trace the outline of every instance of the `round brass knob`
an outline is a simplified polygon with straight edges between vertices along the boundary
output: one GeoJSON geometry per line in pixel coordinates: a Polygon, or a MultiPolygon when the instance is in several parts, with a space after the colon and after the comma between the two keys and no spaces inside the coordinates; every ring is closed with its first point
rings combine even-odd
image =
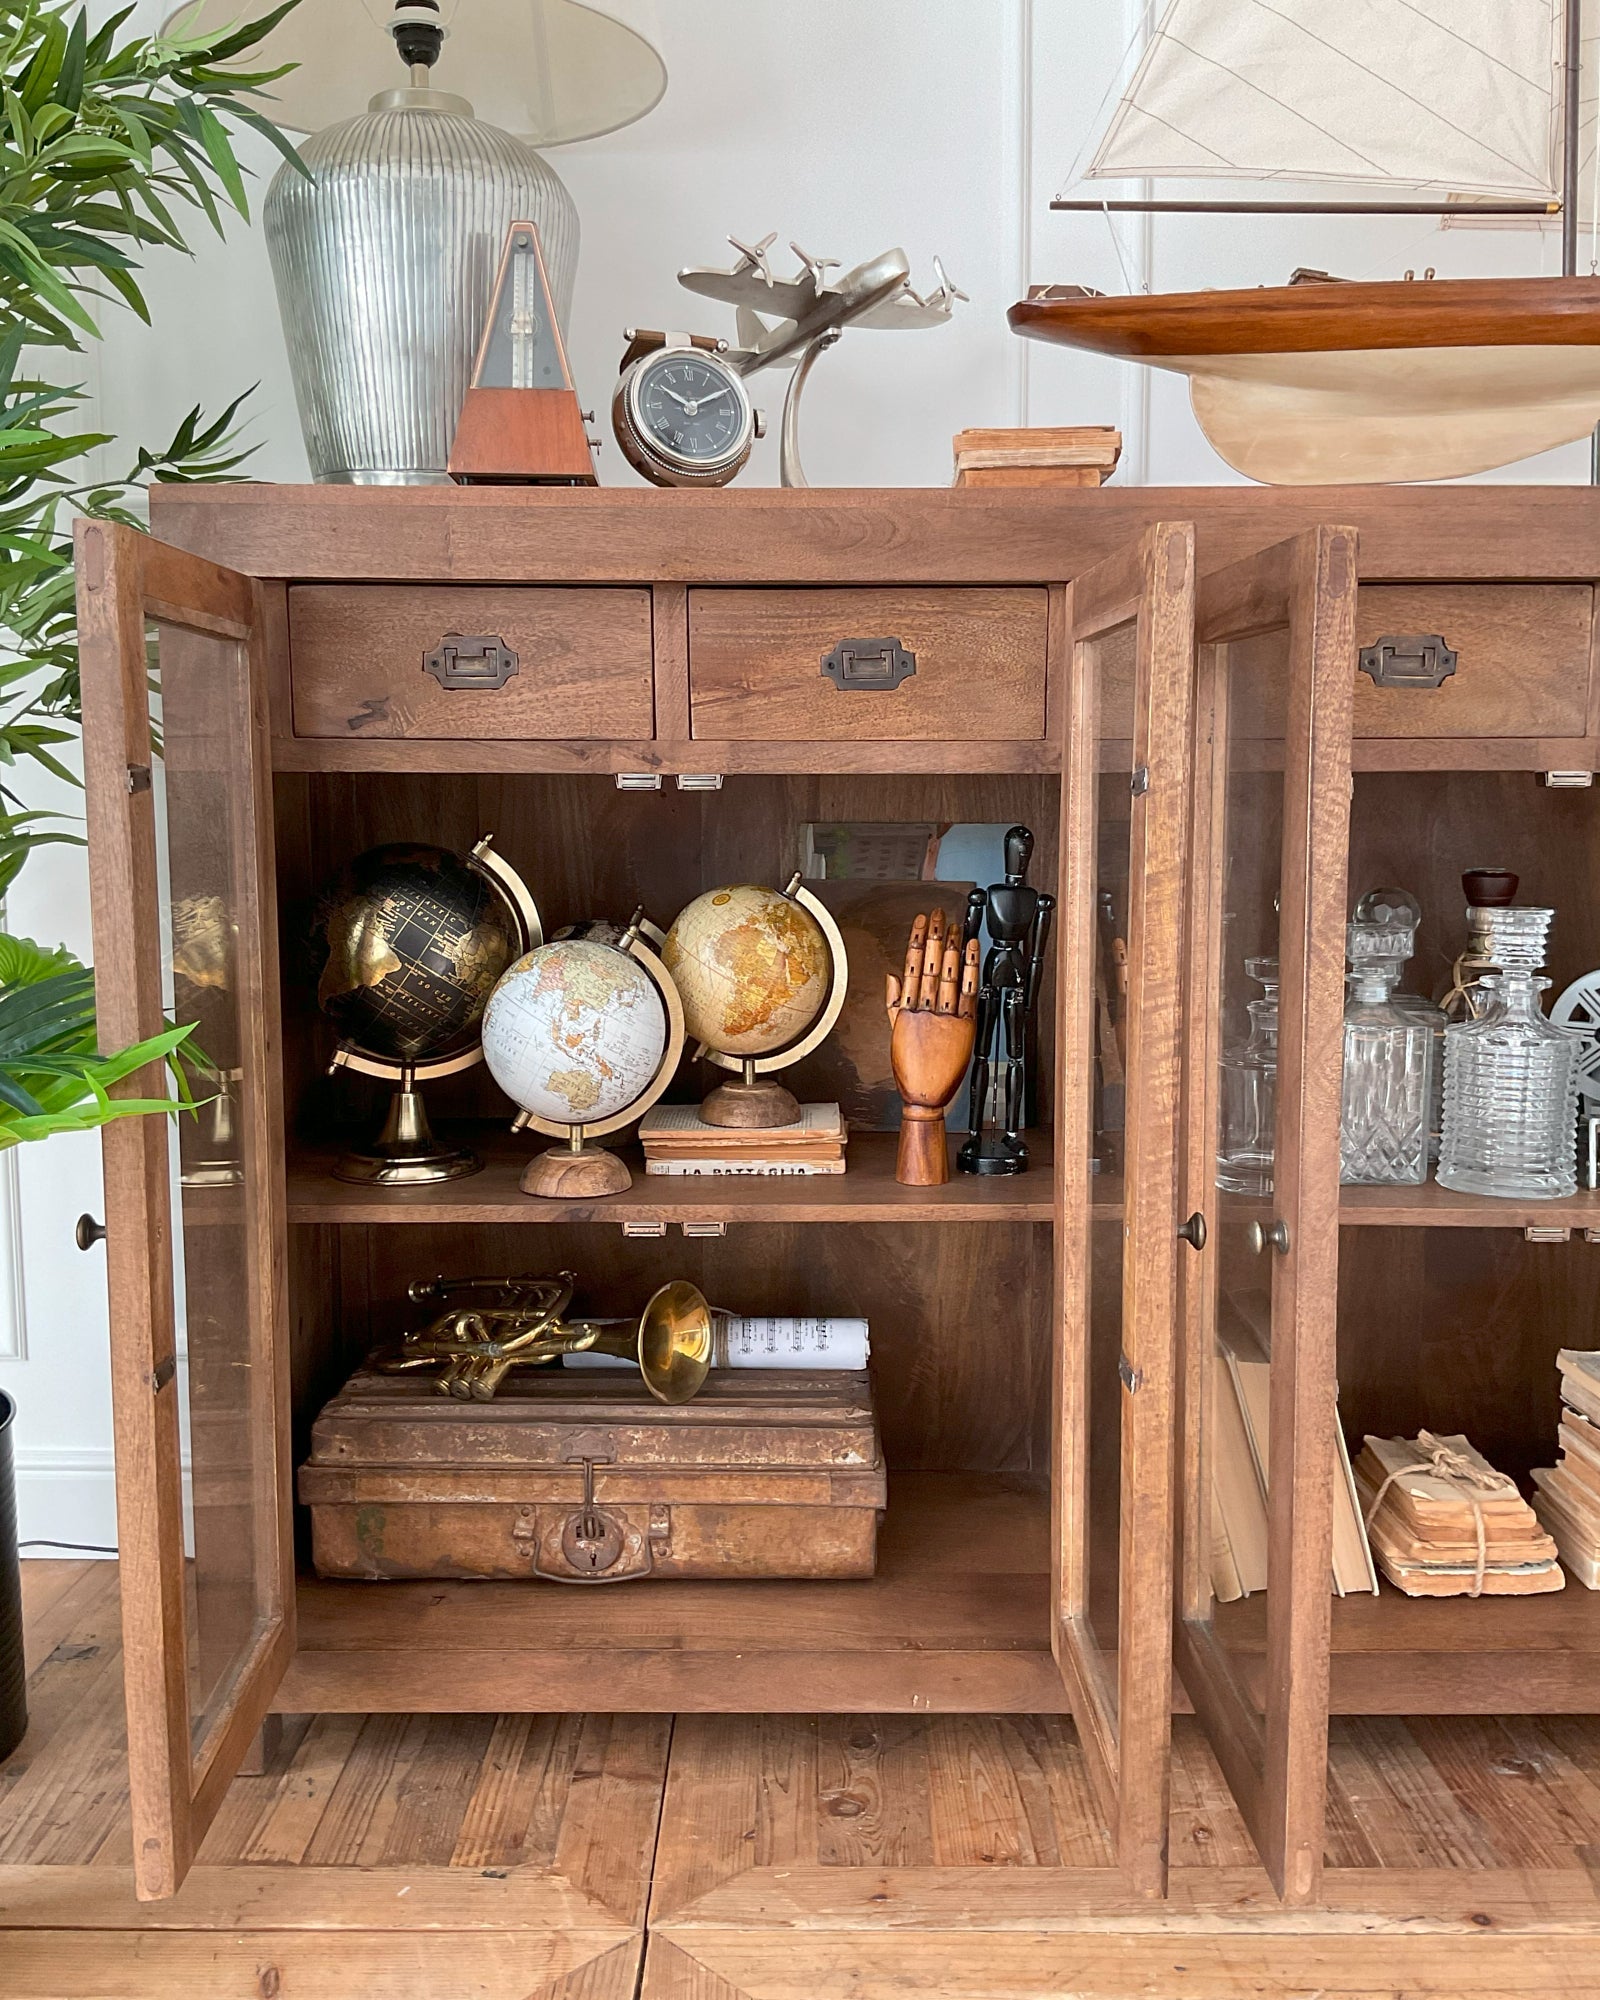
{"type": "Polygon", "coordinates": [[[103,1241],[107,1233],[105,1227],[92,1216],[84,1212],[77,1220],[74,1233],[76,1244],[80,1251],[88,1251],[98,1242],[103,1241]]]}
{"type": "Polygon", "coordinates": [[[1196,1251],[1204,1250],[1207,1239],[1207,1229],[1205,1219],[1201,1212],[1195,1211],[1177,1231],[1178,1238],[1187,1242],[1196,1251]]]}
{"type": "Polygon", "coordinates": [[[1286,1224],[1279,1218],[1264,1225],[1258,1221],[1247,1225],[1247,1240],[1252,1251],[1257,1254],[1263,1253],[1269,1246],[1280,1254],[1286,1254],[1289,1248],[1289,1238],[1286,1224]]]}

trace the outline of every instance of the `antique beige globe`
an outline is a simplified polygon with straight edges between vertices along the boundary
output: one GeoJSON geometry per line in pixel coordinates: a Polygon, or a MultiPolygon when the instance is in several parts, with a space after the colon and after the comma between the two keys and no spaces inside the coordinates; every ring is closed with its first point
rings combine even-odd
{"type": "Polygon", "coordinates": [[[732,1127],[775,1127],[794,1123],[801,1113],[794,1095],[767,1074],[810,1053],[833,1027],[843,1002],[847,973],[844,942],[830,914],[796,874],[784,890],[762,885],[726,885],[703,892],[678,915],[662,946],[662,959],[682,998],[686,1030],[702,1057],[741,1072],[740,1080],[713,1089],[700,1108],[705,1122],[732,1127]]]}
{"type": "Polygon", "coordinates": [[[499,1087],[520,1107],[513,1129],[528,1127],[567,1142],[533,1160],[521,1181],[525,1193],[564,1196],[608,1194],[626,1188],[632,1179],[626,1164],[593,1142],[635,1120],[658,1098],[674,1074],[686,1038],[678,995],[654,952],[631,925],[615,944],[592,937],[568,937],[540,945],[507,968],[488,999],[481,1030],[484,1058],[499,1087]]]}

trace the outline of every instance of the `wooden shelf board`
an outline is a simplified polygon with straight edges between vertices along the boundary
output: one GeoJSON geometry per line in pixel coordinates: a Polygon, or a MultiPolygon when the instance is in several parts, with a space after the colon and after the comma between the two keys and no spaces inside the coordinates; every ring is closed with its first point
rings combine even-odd
{"type": "Polygon", "coordinates": [[[1340,1196],[1340,1217],[1342,1226],[1497,1228],[1536,1225],[1569,1228],[1579,1232],[1586,1228],[1600,1229],[1600,1191],[1581,1189],[1573,1196],[1555,1199],[1518,1199],[1457,1193],[1431,1181],[1414,1187],[1343,1187],[1340,1196]]]}
{"type": "Polygon", "coordinates": [[[605,1589],[535,1581],[328,1582],[303,1577],[298,1590],[298,1647],[273,1705],[282,1712],[365,1711],[844,1711],[1062,1712],[1066,1696],[1049,1648],[1048,1498],[1041,1480],[1004,1474],[911,1474],[892,1477],[875,1578],[849,1582],[651,1581],[605,1589]]]}
{"type": "Polygon", "coordinates": [[[634,1171],[633,1186],[618,1195],[588,1200],[554,1200],[525,1196],[518,1186],[523,1167],[550,1142],[491,1127],[465,1135],[487,1160],[484,1172],[458,1181],[411,1189],[375,1189],[342,1182],[331,1176],[334,1152],[301,1155],[292,1161],[287,1183],[291,1223],[553,1223],[642,1221],[815,1222],[1050,1222],[1053,1204],[1053,1151],[1049,1133],[1029,1133],[1030,1171],[1020,1176],[989,1178],[955,1174],[942,1188],[904,1188],[894,1180],[896,1134],[871,1132],[853,1134],[846,1150],[847,1172],[842,1176],[707,1179],[646,1176],[636,1144],[619,1149],[634,1171]]]}
{"type": "MultiPolygon", "coordinates": [[[[1333,1601],[1331,1703],[1334,1713],[1405,1714],[1589,1712],[1600,1708],[1600,1593],[1589,1591],[1569,1575],[1562,1592],[1519,1598],[1413,1599],[1384,1583],[1378,1595],[1354,1595],[1333,1601]]],[[[1227,1647],[1253,1662],[1265,1653],[1267,1596],[1259,1595],[1217,1608],[1217,1628],[1227,1647]]]]}

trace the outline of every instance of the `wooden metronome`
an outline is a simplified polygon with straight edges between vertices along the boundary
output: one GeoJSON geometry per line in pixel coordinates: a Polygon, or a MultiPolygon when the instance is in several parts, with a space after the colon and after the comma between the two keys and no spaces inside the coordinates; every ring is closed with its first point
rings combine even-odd
{"type": "Polygon", "coordinates": [[[587,429],[569,373],[535,224],[519,220],[511,225],[497,275],[485,329],[449,455],[447,472],[458,483],[598,484],[587,429]]]}

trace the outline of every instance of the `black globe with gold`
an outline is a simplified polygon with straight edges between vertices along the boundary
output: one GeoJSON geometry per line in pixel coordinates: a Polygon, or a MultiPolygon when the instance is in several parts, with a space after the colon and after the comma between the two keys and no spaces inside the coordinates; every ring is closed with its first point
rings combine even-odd
{"type": "Polygon", "coordinates": [[[542,940],[537,908],[520,878],[493,850],[488,835],[466,856],[422,842],[385,845],[360,855],[328,887],[318,902],[312,937],[318,972],[317,1003],[344,1038],[331,1066],[394,1080],[398,1085],[384,1129],[371,1149],[347,1155],[335,1170],[339,1177],[369,1184],[402,1185],[451,1179],[477,1170],[482,1162],[467,1149],[443,1147],[432,1137],[418,1084],[468,1068],[483,1058],[477,1030],[488,998],[505,967],[542,940]]]}

